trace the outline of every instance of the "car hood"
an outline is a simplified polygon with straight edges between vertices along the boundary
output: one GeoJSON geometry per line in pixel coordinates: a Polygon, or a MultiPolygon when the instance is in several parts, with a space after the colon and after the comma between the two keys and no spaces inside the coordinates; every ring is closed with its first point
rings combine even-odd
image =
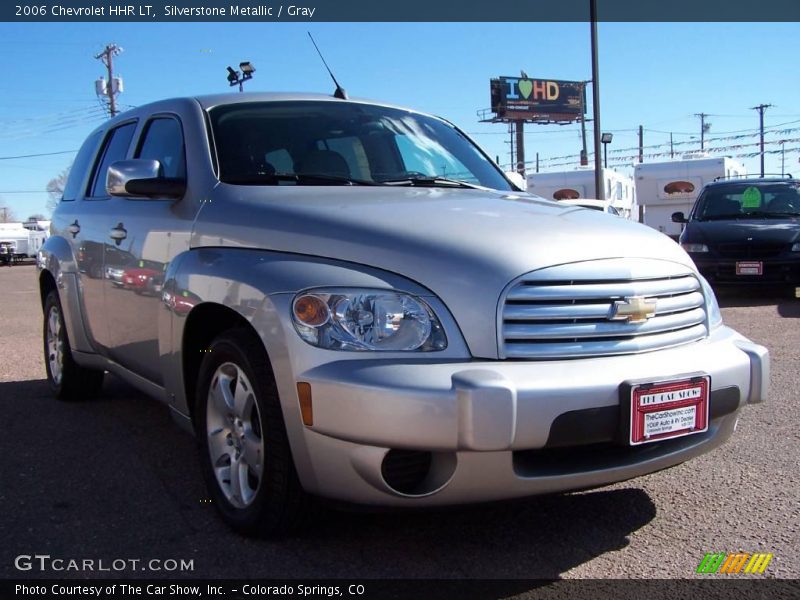
{"type": "Polygon", "coordinates": [[[768,243],[772,244],[787,243],[793,243],[800,239],[800,220],[796,219],[758,219],[715,221],[693,221],[688,224],[682,240],[688,242],[709,244],[713,245],[723,243],[768,243]]]}
{"type": "Polygon", "coordinates": [[[676,262],[695,270],[690,258],[668,237],[648,227],[589,209],[565,206],[530,195],[480,190],[429,188],[279,186],[270,188],[218,185],[215,196],[205,202],[196,222],[192,238],[192,247],[222,246],[245,247],[304,254],[356,263],[394,272],[428,288],[448,306],[461,326],[481,321],[492,331],[490,346],[483,335],[464,333],[475,356],[496,356],[496,316],[498,300],[504,288],[514,279],[526,273],[549,266],[605,258],[642,257],[676,262]]]}

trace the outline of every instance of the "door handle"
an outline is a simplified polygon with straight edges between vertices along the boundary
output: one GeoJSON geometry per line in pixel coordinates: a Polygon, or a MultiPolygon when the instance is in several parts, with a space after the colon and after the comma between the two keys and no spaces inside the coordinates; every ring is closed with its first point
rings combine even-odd
{"type": "Polygon", "coordinates": [[[67,226],[67,230],[73,237],[74,238],[80,231],[80,226],[77,219],[73,222],[73,223],[67,226]]]}
{"type": "Polygon", "coordinates": [[[109,237],[117,242],[118,245],[123,240],[127,237],[127,232],[124,228],[122,223],[118,223],[116,227],[111,229],[109,232],[109,237]]]}

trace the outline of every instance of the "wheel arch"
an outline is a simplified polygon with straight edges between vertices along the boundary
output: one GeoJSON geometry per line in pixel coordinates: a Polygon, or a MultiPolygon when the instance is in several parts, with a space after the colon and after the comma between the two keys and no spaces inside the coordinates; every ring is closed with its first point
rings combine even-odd
{"type": "Polygon", "coordinates": [[[42,270],[39,276],[39,284],[40,302],[43,309],[47,298],[51,291],[57,290],[57,286],[55,278],[51,272],[47,270],[42,270]]]}
{"type": "Polygon", "coordinates": [[[204,355],[215,338],[232,329],[243,329],[247,330],[260,340],[257,332],[250,322],[242,315],[232,308],[213,302],[205,302],[197,306],[189,313],[184,324],[181,345],[183,386],[188,414],[194,425],[195,413],[194,399],[196,395],[197,380],[204,355]]]}
{"type": "Polygon", "coordinates": [[[38,281],[41,305],[43,310],[48,293],[56,290],[61,304],[68,337],[71,349],[84,353],[94,353],[95,351],[84,327],[79,289],[77,265],[68,242],[60,236],[50,236],[39,250],[37,258],[38,281]]]}
{"type": "Polygon", "coordinates": [[[395,289],[426,296],[430,292],[398,275],[371,267],[324,258],[250,248],[202,247],[192,249],[176,257],[168,266],[161,298],[165,309],[159,312],[159,347],[167,400],[178,423],[186,429],[194,432],[196,386],[203,354],[213,339],[228,329],[239,327],[247,328],[257,336],[272,369],[294,460],[304,486],[313,490],[316,478],[305,442],[306,429],[301,420],[295,378],[299,358],[295,353],[308,350],[292,328],[290,316],[291,298],[300,290],[320,286],[353,287],[395,289]]]}
{"type": "Polygon", "coordinates": [[[163,373],[169,404],[175,412],[185,418],[191,417],[197,371],[202,357],[201,351],[218,335],[230,327],[249,327],[259,338],[271,363],[280,388],[288,398],[283,403],[285,410],[293,410],[290,389],[293,385],[288,350],[285,297],[307,287],[323,285],[399,289],[415,293],[426,293],[422,288],[396,275],[368,267],[327,259],[280,252],[244,248],[204,247],[190,250],[174,258],[166,272],[162,298],[165,309],[159,315],[159,342],[163,373]]]}

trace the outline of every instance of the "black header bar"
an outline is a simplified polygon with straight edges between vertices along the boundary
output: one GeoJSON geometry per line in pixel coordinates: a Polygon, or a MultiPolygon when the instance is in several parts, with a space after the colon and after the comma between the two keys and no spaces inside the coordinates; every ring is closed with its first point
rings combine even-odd
{"type": "MultiPolygon", "coordinates": [[[[544,22],[576,22],[589,20],[589,0],[464,0],[406,0],[391,2],[381,2],[373,0],[299,0],[295,3],[273,0],[48,0],[41,1],[16,0],[0,5],[0,20],[8,22],[215,22],[544,22]]],[[[626,22],[769,21],[800,21],[800,3],[795,0],[638,0],[597,0],[598,20],[626,22]]]]}

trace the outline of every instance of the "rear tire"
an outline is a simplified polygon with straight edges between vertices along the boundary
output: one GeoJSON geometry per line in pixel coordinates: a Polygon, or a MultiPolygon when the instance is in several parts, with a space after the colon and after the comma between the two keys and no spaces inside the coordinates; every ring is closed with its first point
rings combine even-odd
{"type": "Polygon", "coordinates": [[[47,295],[44,306],[43,335],[43,343],[45,364],[48,384],[55,397],[60,400],[75,400],[90,399],[97,396],[102,386],[105,371],[85,368],[75,362],[71,353],[70,345],[64,321],[63,313],[58,294],[56,290],[51,290],[47,295]]]}
{"type": "Polygon", "coordinates": [[[276,386],[267,355],[260,341],[251,331],[236,328],[219,336],[212,343],[200,367],[195,404],[195,426],[203,473],[213,502],[225,521],[234,529],[247,535],[272,536],[286,534],[298,529],[309,513],[311,499],[303,490],[297,475],[290,449],[276,386]]]}

